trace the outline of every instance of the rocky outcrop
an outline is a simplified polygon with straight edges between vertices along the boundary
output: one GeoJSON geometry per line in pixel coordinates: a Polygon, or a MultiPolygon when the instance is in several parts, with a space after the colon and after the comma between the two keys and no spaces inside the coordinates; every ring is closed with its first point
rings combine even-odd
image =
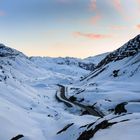
{"type": "Polygon", "coordinates": [[[96,67],[97,68],[99,68],[111,62],[121,60],[127,57],[133,56],[140,52],[140,35],[137,35],[137,36],[129,41],[120,48],[115,51],[114,51],[105,57],[96,67]]]}

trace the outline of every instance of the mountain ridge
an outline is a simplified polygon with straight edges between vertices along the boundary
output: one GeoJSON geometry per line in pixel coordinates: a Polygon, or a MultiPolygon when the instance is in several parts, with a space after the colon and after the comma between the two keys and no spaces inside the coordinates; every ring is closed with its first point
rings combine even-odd
{"type": "Polygon", "coordinates": [[[100,62],[99,63],[96,67],[97,68],[98,68],[109,63],[109,62],[116,61],[123,59],[127,57],[133,56],[138,53],[140,52],[140,34],[138,35],[132,39],[130,40],[121,47],[111,53],[108,54],[110,55],[108,55],[100,62]]]}

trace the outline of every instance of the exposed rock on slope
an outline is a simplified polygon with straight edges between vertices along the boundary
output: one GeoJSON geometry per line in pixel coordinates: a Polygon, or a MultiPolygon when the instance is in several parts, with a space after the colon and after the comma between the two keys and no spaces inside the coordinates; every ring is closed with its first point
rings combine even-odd
{"type": "Polygon", "coordinates": [[[124,59],[124,58],[136,55],[139,51],[140,53],[140,35],[137,35],[137,36],[129,41],[124,45],[120,48],[115,51],[114,51],[106,56],[97,66],[96,68],[98,68],[107,64],[113,61],[116,61],[124,59]]]}
{"type": "Polygon", "coordinates": [[[131,77],[135,75],[139,70],[140,68],[140,63],[139,65],[140,59],[140,35],[137,35],[137,36],[129,41],[121,47],[118,49],[110,53],[103,59],[99,62],[93,71],[84,77],[83,78],[81,81],[85,80],[89,80],[95,78],[93,79],[98,78],[96,79],[105,77],[107,78],[111,76],[115,77],[120,77],[120,78],[124,76],[131,77]]]}
{"type": "Polygon", "coordinates": [[[64,65],[70,66],[74,66],[78,68],[78,67],[83,69],[91,71],[94,70],[95,66],[94,62],[93,64],[92,61],[81,59],[69,57],[62,58],[62,57],[55,58],[47,57],[31,57],[30,59],[37,64],[40,62],[38,61],[44,62],[44,65],[49,63],[58,64],[59,67],[60,65],[60,67],[64,65]]]}

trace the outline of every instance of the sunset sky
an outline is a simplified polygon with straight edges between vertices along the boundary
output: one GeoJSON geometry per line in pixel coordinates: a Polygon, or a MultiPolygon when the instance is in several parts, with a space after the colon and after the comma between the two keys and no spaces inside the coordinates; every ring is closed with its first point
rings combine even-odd
{"type": "Polygon", "coordinates": [[[61,56],[67,56],[80,57],[82,58],[114,50],[122,45],[131,38],[140,33],[140,0],[0,0],[0,41],[4,44],[19,50],[30,56],[50,56],[54,57],[61,56]]]}

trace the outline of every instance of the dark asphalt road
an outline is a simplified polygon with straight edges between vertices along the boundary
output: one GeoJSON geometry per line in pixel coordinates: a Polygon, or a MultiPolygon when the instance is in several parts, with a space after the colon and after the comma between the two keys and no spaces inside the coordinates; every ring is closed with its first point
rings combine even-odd
{"type": "Polygon", "coordinates": [[[65,94],[65,86],[61,85],[58,84],[58,86],[60,87],[60,91],[59,95],[60,93],[59,97],[57,96],[56,94],[57,98],[59,98],[59,100],[59,101],[64,102],[67,106],[71,107],[78,106],[88,112],[88,114],[99,117],[103,117],[104,115],[102,112],[95,108],[90,107],[79,103],[74,101],[73,102],[66,97],[65,94]]]}

